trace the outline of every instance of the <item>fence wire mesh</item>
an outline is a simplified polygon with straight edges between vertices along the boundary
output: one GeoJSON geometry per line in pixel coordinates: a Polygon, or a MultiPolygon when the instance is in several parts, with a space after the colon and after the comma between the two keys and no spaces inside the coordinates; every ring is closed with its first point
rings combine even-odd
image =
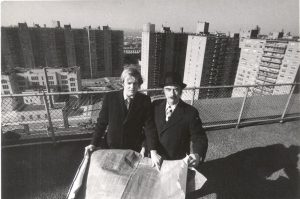
{"type": "MultiPolygon", "coordinates": [[[[100,111],[102,107],[102,103],[105,92],[81,92],[77,93],[34,94],[2,96],[1,107],[1,117],[2,135],[8,132],[14,132],[17,139],[27,137],[48,137],[72,134],[91,133],[96,123],[100,111]]],[[[222,126],[227,125],[237,125],[249,122],[265,120],[266,121],[273,119],[296,118],[300,117],[300,102],[298,84],[285,85],[239,86],[188,88],[183,90],[181,98],[187,103],[192,105],[198,109],[201,119],[205,128],[222,126]]],[[[155,100],[164,98],[163,89],[154,89],[142,91],[155,100]]]]}
{"type": "Polygon", "coordinates": [[[299,116],[300,110],[300,90],[299,85],[295,85],[295,87],[290,98],[290,99],[287,104],[286,111],[284,117],[287,118],[291,118],[299,116]]]}
{"type": "MultiPolygon", "coordinates": [[[[229,97],[232,92],[232,88],[222,89],[214,91],[213,98],[210,97],[194,100],[194,105],[199,111],[200,117],[205,127],[222,125],[225,124],[233,124],[237,122],[239,116],[243,101],[243,97],[229,97]]],[[[235,92],[242,93],[245,88],[238,88],[235,92]]],[[[207,96],[212,92],[206,89],[201,93],[204,93],[208,91],[207,96]]],[[[199,88],[200,92],[203,89],[199,88]]]]}
{"type": "MultiPolygon", "coordinates": [[[[268,119],[280,119],[284,111],[285,105],[286,105],[289,94],[284,94],[286,93],[282,94],[276,93],[278,94],[273,94],[274,90],[274,86],[257,86],[253,87],[249,87],[248,97],[246,99],[241,119],[243,119],[240,121],[248,121],[268,119]]],[[[282,86],[283,91],[288,91],[289,88],[286,86],[282,86]]]]}

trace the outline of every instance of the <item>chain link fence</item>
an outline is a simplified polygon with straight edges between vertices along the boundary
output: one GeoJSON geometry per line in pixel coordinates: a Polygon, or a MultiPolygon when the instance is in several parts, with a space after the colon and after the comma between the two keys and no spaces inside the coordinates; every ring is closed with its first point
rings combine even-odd
{"type": "MultiPolygon", "coordinates": [[[[23,94],[5,95],[1,96],[1,117],[2,135],[9,139],[28,139],[36,137],[51,137],[54,142],[56,137],[61,136],[91,133],[95,125],[102,106],[102,101],[106,92],[86,91],[85,92],[67,93],[51,93],[23,94]]],[[[197,108],[205,128],[228,126],[237,126],[254,122],[283,121],[287,119],[299,118],[300,112],[299,83],[295,84],[258,85],[238,86],[221,86],[211,87],[189,88],[183,90],[182,99],[197,108]]],[[[150,89],[141,91],[152,97],[152,100],[164,99],[163,89],[150,89]]]]}

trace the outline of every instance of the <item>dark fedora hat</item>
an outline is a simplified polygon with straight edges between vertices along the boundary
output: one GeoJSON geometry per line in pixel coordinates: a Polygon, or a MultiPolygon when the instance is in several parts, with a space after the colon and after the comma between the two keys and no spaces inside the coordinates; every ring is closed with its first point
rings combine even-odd
{"type": "Polygon", "coordinates": [[[180,89],[184,89],[187,85],[183,83],[179,74],[175,72],[167,72],[164,76],[162,80],[160,85],[161,87],[170,86],[178,86],[182,88],[180,89]]]}

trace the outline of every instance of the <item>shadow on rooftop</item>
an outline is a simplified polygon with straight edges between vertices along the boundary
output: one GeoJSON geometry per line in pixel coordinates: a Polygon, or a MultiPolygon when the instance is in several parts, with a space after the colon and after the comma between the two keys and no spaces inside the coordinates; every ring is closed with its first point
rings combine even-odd
{"type": "Polygon", "coordinates": [[[2,183],[1,184],[2,191],[1,198],[6,199],[56,199],[65,198],[69,187],[83,157],[84,147],[88,145],[90,141],[79,141],[81,142],[58,143],[55,146],[51,144],[45,144],[11,148],[2,149],[1,164],[2,167],[1,176],[2,183]]]}
{"type": "Polygon", "coordinates": [[[281,144],[275,144],[264,147],[258,147],[244,150],[220,159],[209,161],[200,166],[199,171],[206,176],[208,180],[202,189],[191,193],[186,196],[190,199],[208,196],[215,195],[217,199],[246,199],[285,198],[300,198],[299,186],[300,182],[300,174],[297,168],[298,157],[300,146],[291,146],[287,148],[281,144]]]}
{"type": "MultiPolygon", "coordinates": [[[[299,170],[297,168],[297,162],[299,167],[298,155],[299,155],[300,146],[290,146],[288,148],[281,144],[277,144],[264,147],[259,147],[243,150],[226,157],[205,162],[199,169],[208,179],[203,188],[187,195],[188,199],[200,198],[201,197],[206,198],[211,194],[215,194],[217,199],[263,199],[267,198],[274,199],[289,199],[300,198],[300,193],[298,189],[300,180],[299,170]]],[[[60,198],[65,198],[70,185],[82,158],[85,146],[89,144],[89,141],[82,141],[78,142],[60,143],[54,146],[47,144],[2,149],[1,156],[2,174],[1,178],[2,198],[7,199],[34,199],[41,198],[45,199],[60,198]]]]}

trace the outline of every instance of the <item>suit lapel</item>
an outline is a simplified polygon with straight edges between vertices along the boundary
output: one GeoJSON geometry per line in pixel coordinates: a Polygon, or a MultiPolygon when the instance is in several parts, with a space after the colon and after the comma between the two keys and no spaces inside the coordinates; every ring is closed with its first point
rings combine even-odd
{"type": "MultiPolygon", "coordinates": [[[[165,123],[165,124],[160,132],[160,134],[161,134],[166,130],[172,126],[176,124],[181,120],[184,113],[184,110],[182,105],[183,105],[181,100],[180,100],[174,111],[171,116],[168,122],[165,123]]],[[[164,114],[165,116],[165,106],[164,108],[164,114]]],[[[163,119],[163,121],[165,121],[165,117],[163,119]]]]}
{"type": "Polygon", "coordinates": [[[123,90],[120,90],[117,96],[118,96],[118,104],[119,108],[118,108],[120,111],[120,116],[124,122],[124,120],[127,114],[127,109],[125,103],[123,94],[123,90]]]}
{"type": "Polygon", "coordinates": [[[125,103],[124,101],[125,110],[128,111],[127,114],[125,117],[124,122],[123,120],[123,124],[127,122],[129,120],[130,120],[131,117],[135,115],[134,114],[139,107],[141,103],[139,103],[140,97],[139,98],[139,93],[136,93],[135,97],[132,100],[130,105],[129,110],[127,110],[125,103]]]}
{"type": "Polygon", "coordinates": [[[166,122],[165,121],[166,114],[165,111],[166,104],[166,100],[163,101],[159,104],[157,108],[159,109],[156,112],[155,118],[156,117],[157,128],[159,132],[164,128],[166,122]]]}

